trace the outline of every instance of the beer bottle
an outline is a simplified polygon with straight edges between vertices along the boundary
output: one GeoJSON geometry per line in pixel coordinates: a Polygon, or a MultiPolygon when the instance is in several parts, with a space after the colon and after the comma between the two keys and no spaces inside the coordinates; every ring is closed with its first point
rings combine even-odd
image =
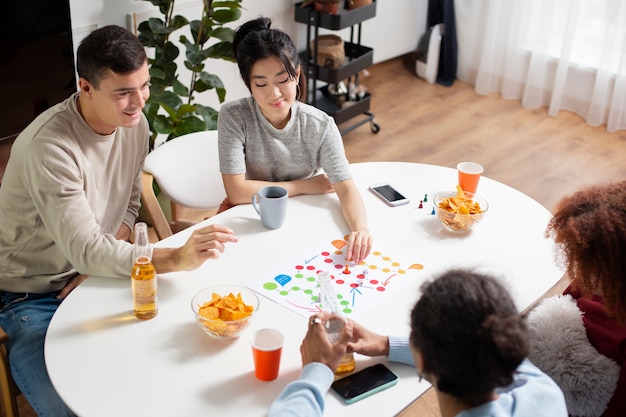
{"type": "MultiPolygon", "coordinates": [[[[329,272],[323,271],[319,273],[320,287],[320,297],[321,307],[323,311],[335,313],[339,318],[332,319],[323,324],[330,342],[334,344],[339,341],[346,320],[343,315],[337,301],[337,297],[333,287],[333,284],[329,272]]],[[[335,371],[335,374],[341,374],[350,372],[355,369],[355,361],[353,353],[349,352],[344,355],[341,360],[338,367],[335,371]]]]}
{"type": "Polygon", "coordinates": [[[152,262],[152,253],[148,235],[147,225],[142,222],[138,222],[135,226],[134,263],[131,273],[131,281],[135,316],[140,319],[151,319],[157,315],[157,283],[156,270],[152,262]]]}

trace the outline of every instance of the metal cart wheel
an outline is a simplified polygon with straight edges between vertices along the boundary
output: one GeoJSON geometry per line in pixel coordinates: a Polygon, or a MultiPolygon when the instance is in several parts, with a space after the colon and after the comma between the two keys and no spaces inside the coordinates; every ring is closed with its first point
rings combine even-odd
{"type": "Polygon", "coordinates": [[[380,127],[373,119],[371,122],[371,131],[375,134],[379,133],[380,129],[380,127]]]}

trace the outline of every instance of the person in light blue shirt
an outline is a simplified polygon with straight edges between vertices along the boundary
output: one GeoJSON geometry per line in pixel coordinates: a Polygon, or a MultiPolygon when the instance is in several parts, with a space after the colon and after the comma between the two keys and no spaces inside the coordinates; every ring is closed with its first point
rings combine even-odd
{"type": "Polygon", "coordinates": [[[353,321],[348,321],[339,342],[333,346],[328,340],[321,324],[328,318],[321,314],[312,316],[309,329],[301,345],[303,368],[299,379],[287,385],[271,406],[269,417],[291,416],[310,417],[323,415],[325,395],[333,381],[333,372],[346,350],[369,356],[386,356],[387,360],[414,365],[419,375],[431,382],[436,393],[442,417],[568,417],[563,394],[557,384],[526,359],[529,347],[527,329],[508,291],[493,277],[462,269],[452,269],[422,286],[421,295],[411,312],[411,331],[409,337],[382,336],[353,321]]]}

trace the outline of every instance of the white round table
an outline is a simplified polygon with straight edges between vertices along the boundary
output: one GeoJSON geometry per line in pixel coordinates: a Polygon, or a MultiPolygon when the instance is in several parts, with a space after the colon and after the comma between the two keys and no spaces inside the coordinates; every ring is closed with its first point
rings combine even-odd
{"type": "MultiPolygon", "coordinates": [[[[286,223],[278,230],[265,230],[251,204],[238,206],[201,223],[220,223],[233,228],[241,241],[229,245],[220,259],[207,262],[196,271],[159,275],[159,313],[154,319],[144,322],[133,317],[130,281],[92,276],[71,293],[61,305],[51,321],[45,344],[45,357],[52,382],[65,402],[79,415],[85,417],[147,415],[154,416],[263,416],[285,385],[298,377],[301,367],[299,347],[307,325],[306,318],[263,296],[257,316],[248,330],[268,326],[280,328],[286,335],[279,378],[268,383],[254,378],[251,352],[246,335],[232,341],[219,341],[203,333],[195,322],[189,301],[198,290],[216,283],[249,284],[282,263],[301,258],[312,246],[348,232],[335,194],[290,198],[286,223]]],[[[376,243],[417,257],[424,266],[423,278],[413,282],[377,308],[359,315],[359,321],[379,333],[409,335],[409,310],[418,298],[421,282],[449,267],[469,267],[499,276],[510,290],[520,311],[540,297],[562,277],[563,272],[554,261],[554,244],[543,236],[550,212],[527,196],[505,185],[483,177],[477,191],[489,201],[489,212],[472,233],[460,235],[445,231],[426,203],[419,209],[419,202],[426,195],[430,200],[438,191],[455,189],[456,169],[413,163],[377,162],[352,165],[353,173],[366,205],[370,227],[376,243]],[[369,184],[388,182],[412,200],[407,206],[389,207],[367,190],[369,184]]],[[[427,381],[418,382],[414,368],[399,364],[387,364],[400,378],[398,385],[351,405],[345,405],[332,393],[327,394],[326,416],[395,415],[429,388],[427,381]]],[[[160,247],[179,246],[188,238],[189,229],[158,243],[160,247]]],[[[357,356],[357,370],[385,359],[357,356]]]]}

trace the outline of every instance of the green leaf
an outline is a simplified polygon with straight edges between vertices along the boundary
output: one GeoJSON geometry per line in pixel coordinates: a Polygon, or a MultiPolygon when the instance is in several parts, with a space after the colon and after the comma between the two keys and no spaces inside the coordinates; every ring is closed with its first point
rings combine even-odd
{"type": "Polygon", "coordinates": [[[183,97],[187,97],[189,96],[189,92],[187,87],[178,80],[174,80],[173,85],[173,90],[176,95],[183,97]]]}
{"type": "Polygon", "coordinates": [[[158,114],[153,121],[153,128],[160,134],[171,134],[174,130],[174,125],[171,119],[163,115],[158,114]]]}
{"type": "Polygon", "coordinates": [[[208,57],[216,59],[221,59],[234,62],[235,60],[231,42],[219,42],[204,50],[204,54],[208,57]]]}
{"type": "Polygon", "coordinates": [[[211,36],[220,39],[221,41],[230,42],[233,40],[235,31],[233,29],[225,27],[221,27],[214,29],[211,34],[211,36]]]}
{"type": "Polygon", "coordinates": [[[218,22],[223,23],[233,22],[237,20],[241,17],[241,10],[237,9],[221,9],[219,10],[215,10],[212,16],[213,19],[218,22]]]}
{"type": "Polygon", "coordinates": [[[211,107],[197,104],[196,107],[196,113],[200,115],[203,119],[205,123],[205,130],[217,130],[217,121],[219,112],[211,107]]]}
{"type": "Polygon", "coordinates": [[[205,124],[203,120],[197,117],[193,116],[191,117],[187,117],[181,120],[176,126],[175,132],[175,136],[181,136],[185,134],[201,131],[205,130],[205,124]]]}

